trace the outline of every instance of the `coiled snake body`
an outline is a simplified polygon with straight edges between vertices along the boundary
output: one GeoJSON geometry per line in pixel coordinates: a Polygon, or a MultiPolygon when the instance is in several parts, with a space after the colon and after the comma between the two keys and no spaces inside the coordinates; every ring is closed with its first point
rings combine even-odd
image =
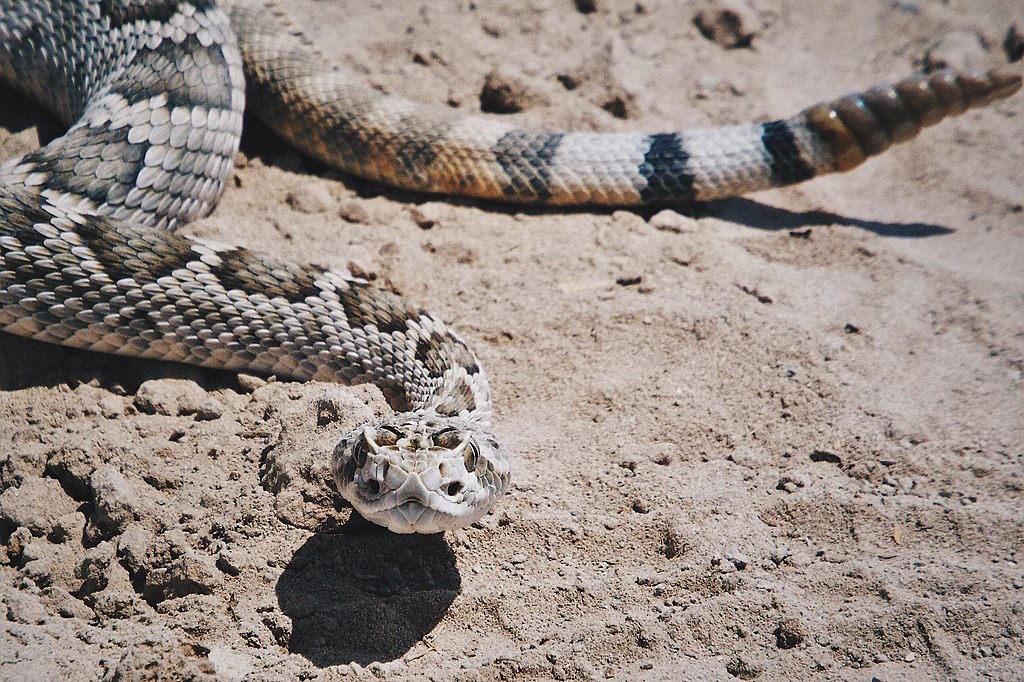
{"type": "Polygon", "coordinates": [[[509,456],[490,433],[491,407],[488,382],[475,355],[441,320],[362,280],[180,235],[173,228],[210,212],[233,169],[246,97],[261,118],[303,152],[353,174],[410,189],[524,203],[621,205],[714,199],[787,184],[850,168],[944,118],[1011,94],[1021,87],[1019,75],[939,72],[837,99],[779,121],[684,133],[604,134],[521,130],[495,118],[463,116],[390,97],[354,82],[325,60],[274,7],[260,3],[156,0],[0,0],[0,77],[50,107],[70,128],[64,136],[0,167],[0,328],[13,334],[84,349],[301,379],[377,382],[394,395],[398,414],[359,428],[338,444],[331,465],[338,489],[362,515],[397,532],[434,532],[470,524],[484,514],[509,487],[509,456]]]}

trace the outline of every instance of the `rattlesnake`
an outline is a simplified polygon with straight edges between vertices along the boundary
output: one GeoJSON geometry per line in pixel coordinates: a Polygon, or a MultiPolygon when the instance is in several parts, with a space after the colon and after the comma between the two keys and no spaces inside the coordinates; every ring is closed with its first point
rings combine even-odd
{"type": "Polygon", "coordinates": [[[0,330],[79,348],[306,380],[374,381],[387,391],[399,413],[356,429],[333,452],[332,469],[338,489],[361,515],[398,532],[436,532],[469,524],[481,517],[509,487],[510,457],[492,435],[489,383],[475,355],[440,319],[360,279],[179,235],[172,229],[211,211],[234,167],[246,96],[257,115],[304,153],[348,172],[397,187],[541,205],[617,205],[704,200],[800,182],[821,174],[846,170],[944,118],[1009,95],[1021,87],[1019,75],[941,72],[917,76],[817,105],[785,120],[682,133],[612,134],[523,130],[497,118],[466,116],[390,97],[359,84],[328,62],[274,6],[261,3],[159,0],[0,0],[0,77],[42,102],[71,127],[64,136],[0,167],[0,330]]]}

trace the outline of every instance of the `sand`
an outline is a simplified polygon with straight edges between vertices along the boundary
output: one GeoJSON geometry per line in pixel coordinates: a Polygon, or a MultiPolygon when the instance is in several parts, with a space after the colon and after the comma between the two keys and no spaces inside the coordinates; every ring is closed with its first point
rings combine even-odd
{"type": "MultiPolygon", "coordinates": [[[[0,679],[603,680],[1012,680],[1024,677],[1024,376],[1024,98],[1019,96],[949,122],[847,175],[679,211],[536,211],[387,190],[305,161],[256,124],[248,128],[235,181],[213,215],[187,229],[193,234],[370,275],[453,324],[480,355],[496,393],[496,432],[515,455],[513,491],[477,525],[441,536],[398,537],[353,517],[328,480],[326,459],[340,433],[388,408],[377,388],[288,383],[73,351],[0,335],[0,614],[0,679]]],[[[580,1],[376,3],[302,0],[288,7],[324,50],[387,92],[476,112],[486,77],[510,84],[524,123],[598,130],[664,130],[770,119],[844,92],[910,73],[925,59],[1006,61],[1002,40],[1021,9],[1010,0],[797,2],[754,0],[743,15],[751,47],[727,49],[703,37],[691,21],[700,3],[664,0],[580,1]]],[[[11,158],[60,132],[39,109],[5,89],[0,94],[0,158],[11,158]]]]}

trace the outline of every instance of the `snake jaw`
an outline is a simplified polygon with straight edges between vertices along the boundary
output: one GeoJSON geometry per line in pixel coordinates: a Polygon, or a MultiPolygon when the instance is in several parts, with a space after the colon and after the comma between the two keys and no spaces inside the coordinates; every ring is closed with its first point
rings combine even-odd
{"type": "Polygon", "coordinates": [[[397,533],[436,533],[469,525],[483,516],[505,492],[509,479],[507,460],[494,439],[473,422],[452,417],[407,413],[394,416],[376,424],[361,427],[341,441],[334,451],[332,469],[338,490],[362,516],[397,533]]]}

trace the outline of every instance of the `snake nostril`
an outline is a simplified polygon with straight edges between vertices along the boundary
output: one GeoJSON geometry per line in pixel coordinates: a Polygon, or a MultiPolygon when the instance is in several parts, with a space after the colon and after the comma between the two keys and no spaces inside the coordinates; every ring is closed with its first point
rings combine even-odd
{"type": "Polygon", "coordinates": [[[448,496],[454,496],[458,494],[462,489],[462,483],[456,481],[448,484],[446,491],[448,496]]]}
{"type": "Polygon", "coordinates": [[[364,485],[368,493],[372,495],[377,495],[380,491],[380,483],[375,480],[369,480],[365,481],[364,485]]]}

